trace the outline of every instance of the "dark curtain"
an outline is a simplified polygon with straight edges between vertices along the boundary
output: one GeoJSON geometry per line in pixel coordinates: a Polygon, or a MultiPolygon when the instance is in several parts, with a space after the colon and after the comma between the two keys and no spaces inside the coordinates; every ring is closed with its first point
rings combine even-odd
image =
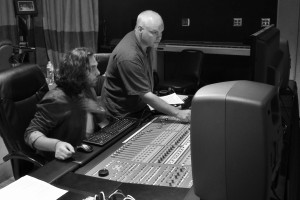
{"type": "Polygon", "coordinates": [[[76,47],[82,47],[82,46],[91,48],[93,51],[97,52],[98,40],[99,19],[98,4],[98,0],[42,0],[43,23],[43,27],[47,52],[49,60],[51,60],[56,67],[59,63],[59,61],[64,53],[76,47]]]}
{"type": "Polygon", "coordinates": [[[18,30],[16,24],[16,19],[15,15],[14,8],[13,0],[0,0],[0,40],[4,40],[6,39],[11,40],[13,44],[17,44],[18,42],[18,30]]]}

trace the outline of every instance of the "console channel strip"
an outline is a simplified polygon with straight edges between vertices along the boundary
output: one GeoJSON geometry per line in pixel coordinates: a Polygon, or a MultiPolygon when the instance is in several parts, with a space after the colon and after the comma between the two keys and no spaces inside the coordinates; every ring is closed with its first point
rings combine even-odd
{"type": "Polygon", "coordinates": [[[158,116],[135,133],[130,138],[123,142],[123,145],[113,153],[89,171],[86,175],[122,182],[142,184],[176,187],[189,188],[193,185],[192,177],[190,147],[190,124],[180,122],[180,121],[173,117],[167,116],[158,116]],[[108,172],[103,174],[103,171],[108,172]]]}

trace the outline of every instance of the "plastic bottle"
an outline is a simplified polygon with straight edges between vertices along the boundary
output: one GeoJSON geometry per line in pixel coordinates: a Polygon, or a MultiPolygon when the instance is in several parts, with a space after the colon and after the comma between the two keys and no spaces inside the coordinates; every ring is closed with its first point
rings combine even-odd
{"type": "Polygon", "coordinates": [[[54,68],[52,63],[50,62],[52,61],[48,61],[47,66],[47,80],[49,85],[53,84],[54,82],[54,68]]]}

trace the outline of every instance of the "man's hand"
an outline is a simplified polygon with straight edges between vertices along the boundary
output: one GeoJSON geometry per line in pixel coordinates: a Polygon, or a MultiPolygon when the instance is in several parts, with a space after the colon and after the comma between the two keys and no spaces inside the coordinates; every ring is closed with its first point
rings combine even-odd
{"type": "Polygon", "coordinates": [[[170,105],[160,98],[151,92],[148,92],[148,93],[141,95],[140,96],[145,103],[150,105],[151,106],[155,109],[167,115],[175,116],[176,117],[182,121],[185,122],[190,122],[191,118],[191,110],[180,110],[177,108],[171,105],[170,105]]]}
{"type": "Polygon", "coordinates": [[[179,111],[176,117],[180,119],[181,121],[186,122],[190,122],[191,120],[191,110],[187,109],[189,110],[179,110],[179,111]]]}
{"type": "Polygon", "coordinates": [[[62,160],[64,160],[71,157],[75,152],[74,147],[70,144],[66,142],[60,141],[55,145],[55,158],[62,160]]]}

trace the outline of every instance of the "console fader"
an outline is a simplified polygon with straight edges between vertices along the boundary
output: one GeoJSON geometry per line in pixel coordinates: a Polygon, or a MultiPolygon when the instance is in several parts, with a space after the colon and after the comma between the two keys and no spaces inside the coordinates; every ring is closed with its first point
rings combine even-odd
{"type": "Polygon", "coordinates": [[[139,130],[123,143],[124,143],[121,147],[92,169],[85,175],[88,175],[98,177],[99,170],[107,169],[109,173],[106,177],[100,177],[102,178],[123,182],[154,185],[189,188],[193,185],[191,166],[190,145],[190,124],[180,122],[180,121],[173,117],[167,116],[158,116],[139,130]]]}

